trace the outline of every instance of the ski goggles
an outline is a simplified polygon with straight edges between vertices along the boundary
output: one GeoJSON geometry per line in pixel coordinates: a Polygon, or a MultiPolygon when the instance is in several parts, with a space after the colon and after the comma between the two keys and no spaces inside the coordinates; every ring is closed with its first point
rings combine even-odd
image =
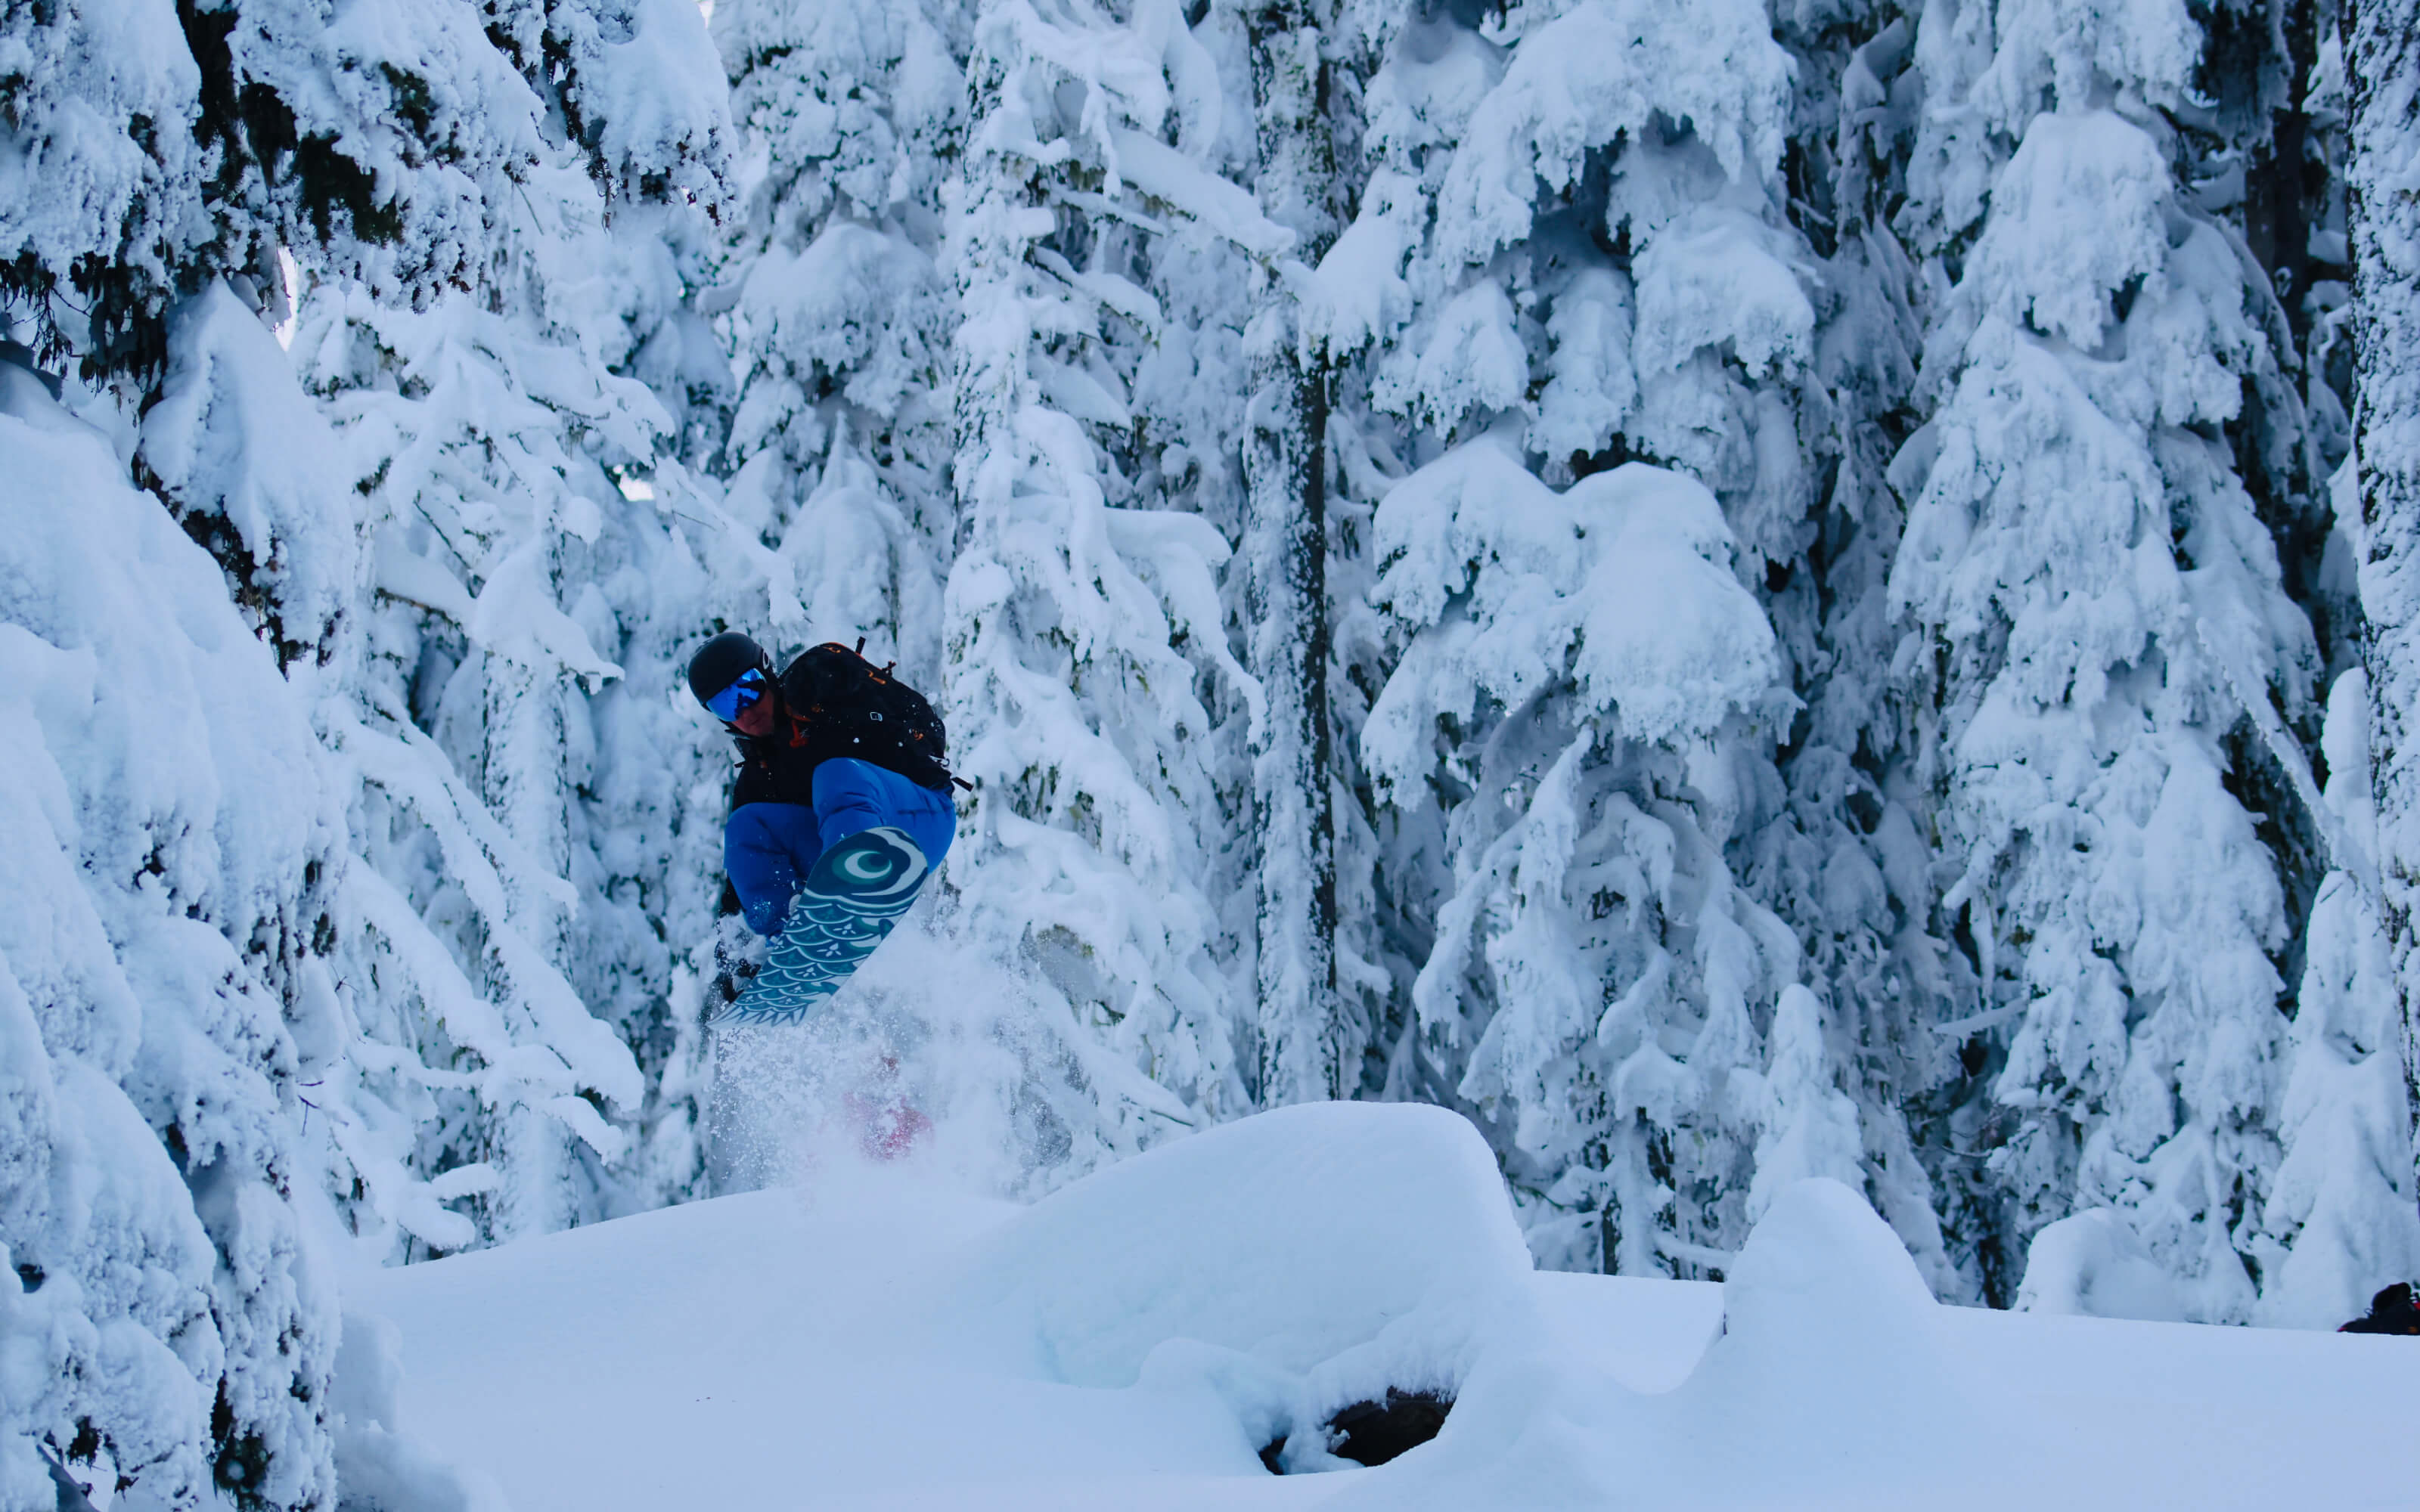
{"type": "Polygon", "coordinates": [[[767,681],[761,671],[752,668],[744,672],[733,683],[706,701],[706,708],[724,723],[733,723],[764,698],[768,690],[767,681]]]}

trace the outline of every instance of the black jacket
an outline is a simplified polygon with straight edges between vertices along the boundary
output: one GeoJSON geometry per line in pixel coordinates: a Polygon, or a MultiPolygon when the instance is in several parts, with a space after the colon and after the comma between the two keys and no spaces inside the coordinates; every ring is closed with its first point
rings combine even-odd
{"type": "Polygon", "coordinates": [[[785,717],[769,736],[759,738],[734,733],[741,761],[732,790],[731,806],[734,810],[748,803],[772,802],[812,806],[812,780],[814,768],[824,757],[813,754],[799,730],[785,717]]]}

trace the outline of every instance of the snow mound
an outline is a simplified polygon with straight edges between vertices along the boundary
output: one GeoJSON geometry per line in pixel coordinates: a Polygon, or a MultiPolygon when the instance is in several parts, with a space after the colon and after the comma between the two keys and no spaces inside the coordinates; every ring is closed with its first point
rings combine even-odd
{"type": "MultiPolygon", "coordinates": [[[[1973,1415],[1940,1348],[1934,1325],[1939,1310],[1903,1243],[1861,1196],[1831,1178],[1811,1178],[1785,1186],[1753,1231],[1724,1285],[1725,1330],[1696,1374],[1661,1407],[1667,1442],[1721,1443],[1743,1498],[1783,1493],[1813,1471],[1831,1483],[1880,1489],[1930,1460],[1936,1445],[1956,1443],[1973,1415]]],[[[1682,1481],[1691,1473],[1685,1459],[1668,1458],[1668,1468],[1682,1481]]]]}
{"type": "Polygon", "coordinates": [[[378,1508],[407,1508],[416,1512],[511,1512],[511,1504],[489,1474],[451,1462],[400,1430],[399,1396],[403,1374],[399,1329],[390,1320],[368,1314],[346,1315],[334,1382],[334,1448],[348,1506],[357,1500],[378,1508]]]}
{"type": "Polygon", "coordinates": [[[1933,1312],[1936,1304],[1903,1244],[1863,1197],[1835,1179],[1811,1177],[1785,1187],[1757,1226],[1724,1284],[1726,1332],[1735,1345],[1770,1354],[1813,1348],[1818,1355],[1841,1352],[1851,1339],[1903,1338],[1933,1312]]]}
{"type": "Polygon", "coordinates": [[[2186,1321],[2186,1311],[2173,1282],[2120,1215],[2109,1209],[2093,1209],[2055,1222],[2038,1232],[2027,1251],[2027,1266],[2015,1305],[2021,1311],[2176,1322],[2186,1321]]]}
{"type": "Polygon", "coordinates": [[[1488,1147],[1465,1119],[1442,1109],[1409,1104],[1323,1103],[1281,1109],[1215,1128],[1096,1173],[1035,1205],[977,1248],[947,1319],[1019,1373],[1075,1385],[1110,1387],[1135,1383],[1156,1350],[1183,1339],[1299,1374],[1382,1338],[1403,1344],[1428,1379],[1387,1381],[1401,1387],[1443,1383],[1486,1311],[1518,1294],[1532,1267],[1488,1147]]]}
{"type": "Polygon", "coordinates": [[[927,1185],[908,1166],[676,1208],[373,1276],[347,1297],[348,1309],[392,1320],[393,1336],[349,1322],[336,1395],[347,1478],[428,1512],[483,1506],[482,1471],[520,1508],[816,1507],[819,1512],[1095,1512],[1148,1505],[1157,1512],[1459,1512],[1621,1506],[1727,1512],[2162,1508],[2409,1505],[2403,1462],[2345,1446],[2391,1442],[2420,1408],[2420,1353],[2409,1340],[2005,1314],[1931,1304],[1894,1234],[1850,1188],[1814,1179],[1780,1189],[1720,1288],[1727,1332],[1713,1345],[1714,1286],[1528,1272],[1485,1150],[1465,1125],[1433,1108],[1354,1105],[1289,1109],[1165,1146],[1024,1211],[927,1185]],[[1468,1348],[1438,1437],[1373,1469],[1333,1459],[1313,1427],[1385,1388],[1344,1381],[1347,1365],[1376,1382],[1458,1327],[1468,1348]],[[1255,1456],[1282,1434],[1284,1468],[1342,1473],[1270,1476],[1255,1456]],[[1122,1387],[1066,1385],[1078,1365],[1122,1387]],[[1010,1371],[971,1356],[1009,1345],[1010,1371]]]}
{"type": "Polygon", "coordinates": [[[1938,1310],[1900,1241],[1857,1193],[1830,1179],[1805,1179],[1779,1190],[1723,1284],[1724,1332],[1677,1387],[1660,1394],[1631,1389],[1588,1344],[1506,1319],[1488,1330],[1448,1426],[1432,1447],[1370,1473],[1325,1504],[1333,1511],[1420,1512],[1479,1507],[1807,1505],[1809,1486],[1852,1486],[1885,1505],[1936,1443],[1956,1443],[1960,1396],[1942,1365],[1929,1323],[1938,1310]]]}

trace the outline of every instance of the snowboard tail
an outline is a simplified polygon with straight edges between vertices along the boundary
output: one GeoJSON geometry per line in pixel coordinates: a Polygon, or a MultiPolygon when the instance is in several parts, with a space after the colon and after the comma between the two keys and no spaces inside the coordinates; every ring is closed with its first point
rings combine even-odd
{"type": "Polygon", "coordinates": [[[889,933],[912,904],[931,869],[922,851],[902,829],[882,825],[847,837],[823,852],[792,903],[783,932],[770,942],[764,965],[734,1000],[707,1022],[714,1024],[792,1024],[799,1021],[837,991],[889,933]]]}

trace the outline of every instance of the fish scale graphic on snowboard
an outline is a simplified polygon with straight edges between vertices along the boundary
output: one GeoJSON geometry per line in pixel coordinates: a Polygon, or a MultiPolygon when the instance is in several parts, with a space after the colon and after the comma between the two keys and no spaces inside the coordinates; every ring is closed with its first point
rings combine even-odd
{"type": "Polygon", "coordinates": [[[709,1022],[719,1024],[795,1024],[835,993],[889,933],[913,903],[931,870],[923,854],[903,830],[884,825],[851,835],[821,854],[793,902],[782,933],[770,942],[764,965],[735,1000],[709,1022]]]}

